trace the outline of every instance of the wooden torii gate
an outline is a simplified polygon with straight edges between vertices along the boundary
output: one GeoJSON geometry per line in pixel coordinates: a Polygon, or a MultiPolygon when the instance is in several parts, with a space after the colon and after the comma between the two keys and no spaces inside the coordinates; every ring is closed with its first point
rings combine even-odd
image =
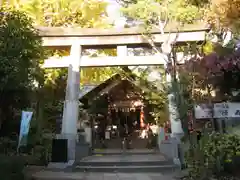
{"type": "MultiPolygon", "coordinates": [[[[41,36],[43,40],[43,46],[58,48],[70,48],[70,56],[62,57],[61,58],[51,57],[44,61],[43,68],[68,68],[68,75],[66,93],[63,114],[62,129],[61,138],[65,138],[68,139],[68,160],[75,160],[75,151],[77,132],[77,125],[79,106],[78,100],[80,84],[80,67],[95,67],[118,66],[161,65],[166,64],[167,55],[161,54],[150,56],[128,56],[127,47],[142,47],[149,44],[148,40],[142,35],[143,29],[136,28],[114,29],[93,29],[71,28],[47,27],[38,27],[41,36]],[[82,56],[82,49],[100,49],[106,47],[113,47],[117,49],[117,57],[88,57],[82,56]]],[[[209,30],[201,24],[199,25],[191,25],[185,26],[179,31],[172,31],[171,26],[166,27],[166,34],[161,34],[158,29],[152,31],[152,37],[155,43],[159,45],[167,40],[174,39],[176,43],[197,42],[205,41],[206,32],[209,30]]],[[[170,117],[171,122],[174,121],[170,117]]]]}

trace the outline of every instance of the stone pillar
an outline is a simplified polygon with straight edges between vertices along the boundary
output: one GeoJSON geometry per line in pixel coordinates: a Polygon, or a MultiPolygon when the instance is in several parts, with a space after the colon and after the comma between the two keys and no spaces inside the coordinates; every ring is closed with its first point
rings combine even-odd
{"type": "MultiPolygon", "coordinates": [[[[171,132],[172,130],[171,137],[176,137],[179,141],[184,134],[181,122],[179,118],[179,114],[177,106],[175,100],[175,94],[172,92],[171,91],[168,95],[168,104],[169,114],[169,118],[171,125],[171,132]]],[[[171,62],[172,60],[170,56],[173,52],[176,59],[175,52],[174,53],[173,50],[172,44],[173,44],[176,38],[177,37],[173,37],[173,39],[169,39],[168,42],[164,42],[161,46],[161,48],[163,52],[165,55],[166,63],[163,65],[165,65],[165,69],[167,69],[167,63],[171,62]]],[[[166,80],[169,87],[170,90],[172,86],[172,76],[171,74],[167,72],[166,76],[166,80]]]]}
{"type": "Polygon", "coordinates": [[[68,75],[67,82],[66,95],[64,105],[63,115],[62,126],[61,138],[68,139],[68,160],[75,160],[76,143],[77,139],[77,124],[79,112],[79,98],[78,100],[80,85],[80,69],[81,49],[81,45],[77,42],[73,44],[72,43],[70,55],[71,59],[71,60],[70,64],[68,68],[68,75]]]}
{"type": "MultiPolygon", "coordinates": [[[[180,139],[184,134],[182,127],[182,124],[180,119],[179,118],[179,114],[177,106],[175,100],[174,93],[170,92],[168,95],[168,104],[169,114],[169,118],[171,125],[171,137],[173,137],[177,139],[177,140],[181,140],[180,139]]],[[[168,72],[166,76],[167,84],[169,84],[169,88],[171,88],[172,84],[172,78],[170,74],[168,72]]]]}

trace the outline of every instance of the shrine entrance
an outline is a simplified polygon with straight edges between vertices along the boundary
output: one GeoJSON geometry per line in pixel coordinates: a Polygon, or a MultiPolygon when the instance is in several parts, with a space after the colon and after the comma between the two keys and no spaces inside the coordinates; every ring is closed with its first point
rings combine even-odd
{"type": "Polygon", "coordinates": [[[129,112],[129,108],[118,108],[116,109],[111,111],[111,117],[106,117],[108,118],[102,117],[98,118],[95,122],[94,129],[93,148],[96,149],[139,149],[152,148],[148,142],[148,138],[146,133],[144,137],[142,135],[145,130],[145,126],[141,128],[139,122],[141,117],[140,116],[141,111],[140,109],[136,110],[137,111],[131,110],[129,112]],[[97,130],[102,127],[101,123],[106,123],[106,125],[102,125],[105,130],[103,135],[101,135],[101,130],[97,130]],[[123,138],[127,138],[126,142],[123,138]],[[103,139],[105,141],[100,141],[103,139]],[[108,123],[104,122],[103,121],[108,121],[106,122],[108,123]]]}
{"type": "Polygon", "coordinates": [[[137,149],[154,148],[150,138],[150,130],[147,125],[153,121],[151,116],[149,114],[148,104],[144,101],[143,97],[143,93],[140,87],[138,87],[128,80],[122,80],[115,77],[105,82],[86,94],[85,96],[81,98],[82,102],[86,102],[87,98],[88,100],[90,105],[89,109],[94,108],[94,116],[92,124],[93,135],[92,142],[93,148],[98,149],[106,148],[107,149],[124,149],[123,142],[125,143],[126,149],[137,149]],[[92,100],[88,99],[92,94],[97,94],[99,100],[92,100]],[[122,141],[126,138],[126,142],[122,141]]]}
{"type": "MultiPolygon", "coordinates": [[[[106,29],[83,29],[79,28],[41,27],[38,28],[43,41],[43,46],[55,49],[68,50],[70,56],[65,56],[61,57],[57,56],[50,57],[44,61],[43,68],[68,68],[68,77],[67,82],[66,95],[64,103],[61,133],[56,136],[59,139],[67,140],[67,144],[68,160],[77,160],[79,154],[87,153],[88,151],[79,153],[78,150],[84,148],[85,144],[79,142],[77,127],[78,116],[79,114],[80,69],[86,67],[90,67],[143,66],[155,66],[164,65],[166,69],[167,64],[173,64],[172,57],[177,57],[177,51],[171,51],[171,49],[179,44],[193,43],[205,41],[206,33],[209,29],[202,24],[186,25],[177,30],[172,30],[179,26],[178,24],[169,24],[163,29],[164,33],[160,32],[158,28],[151,30],[150,34],[152,34],[150,41],[148,36],[143,34],[143,28],[138,28],[106,29]],[[102,56],[96,57],[82,54],[84,50],[102,49],[107,48],[115,48],[118,56],[102,56]],[[160,47],[163,47],[163,52],[158,51],[151,55],[139,53],[129,56],[128,48],[142,48],[148,46],[152,43],[156,45],[155,51],[160,47]]],[[[176,121],[177,108],[173,101],[174,97],[173,92],[168,94],[169,117],[171,124],[173,136],[180,137],[183,133],[180,121],[176,121]]],[[[170,86],[172,77],[170,73],[166,73],[166,81],[170,86]]],[[[184,61],[182,57],[180,60],[173,63],[178,64],[184,61]]],[[[107,120],[103,122],[108,122],[109,118],[107,115],[107,120]]],[[[108,111],[112,111],[110,107],[108,111]]],[[[115,111],[119,111],[120,107],[115,111]]],[[[135,112],[140,110],[136,109],[135,112]]],[[[101,106],[97,108],[101,109],[101,106]]]]}

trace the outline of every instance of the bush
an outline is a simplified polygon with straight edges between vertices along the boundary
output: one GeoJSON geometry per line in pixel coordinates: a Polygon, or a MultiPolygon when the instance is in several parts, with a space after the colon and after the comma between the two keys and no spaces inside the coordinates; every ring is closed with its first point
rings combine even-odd
{"type": "Polygon", "coordinates": [[[189,169],[189,178],[197,180],[198,179],[208,179],[213,176],[219,177],[223,174],[229,173],[234,174],[234,171],[238,171],[239,164],[237,160],[239,155],[240,149],[240,140],[239,136],[232,134],[221,134],[216,132],[209,134],[204,134],[202,138],[198,144],[191,145],[187,154],[187,165],[189,169]]]}
{"type": "Polygon", "coordinates": [[[0,179],[3,180],[24,180],[24,173],[23,173],[25,162],[24,157],[18,156],[12,156],[0,155],[0,179]]]}
{"type": "Polygon", "coordinates": [[[0,154],[3,154],[11,156],[11,155],[16,153],[17,147],[17,143],[18,143],[16,139],[17,139],[16,137],[12,138],[13,137],[1,137],[0,140],[0,154]]]}

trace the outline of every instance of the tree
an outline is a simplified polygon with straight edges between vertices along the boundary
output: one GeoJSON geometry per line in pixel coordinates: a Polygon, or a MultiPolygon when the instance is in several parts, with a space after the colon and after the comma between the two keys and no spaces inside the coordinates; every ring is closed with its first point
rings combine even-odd
{"type": "Polygon", "coordinates": [[[201,20],[203,17],[203,7],[204,7],[203,3],[196,3],[196,1],[180,0],[172,1],[168,1],[162,0],[164,1],[154,0],[140,0],[135,3],[128,3],[128,4],[127,8],[123,8],[123,12],[128,16],[136,20],[138,20],[144,22],[149,26],[152,26],[161,25],[162,22],[165,22],[162,24],[169,22],[177,22],[181,24],[186,23],[194,23],[198,20],[201,20]]]}
{"type": "Polygon", "coordinates": [[[125,71],[125,76],[138,87],[143,91],[143,99],[149,108],[150,112],[150,114],[156,123],[159,125],[169,120],[168,116],[167,103],[166,105],[167,97],[166,88],[164,84],[164,67],[160,66],[159,67],[155,67],[155,71],[160,78],[161,75],[161,79],[155,79],[149,80],[149,76],[153,70],[148,68],[141,69],[139,68],[137,72],[131,71],[125,71]]]}
{"type": "MultiPolygon", "coordinates": [[[[149,42],[155,52],[159,53],[165,53],[165,47],[169,47],[171,52],[165,54],[169,55],[168,56],[172,55],[176,58],[175,54],[177,50],[174,46],[175,44],[174,40],[170,42],[169,40],[164,41],[160,49],[154,43],[154,41],[151,37],[151,28],[159,29],[160,33],[164,34],[164,30],[166,26],[170,23],[176,25],[172,29],[176,31],[183,25],[188,24],[193,24],[199,21],[202,21],[204,16],[204,10],[208,4],[208,0],[204,1],[192,0],[161,1],[157,0],[139,0],[141,1],[131,2],[128,1],[126,5],[123,9],[125,15],[143,23],[146,29],[144,36],[149,39],[149,42]]],[[[172,75],[172,80],[170,91],[175,94],[175,103],[177,106],[180,113],[179,117],[182,121],[184,125],[185,123],[187,114],[189,107],[190,109],[189,102],[191,101],[186,101],[185,96],[184,98],[185,93],[184,91],[190,87],[189,84],[185,84],[186,87],[177,80],[176,75],[176,64],[174,57],[172,62],[170,59],[165,63],[168,65],[167,69],[170,70],[170,69],[175,71],[167,71],[172,75]]],[[[188,50],[187,54],[190,54],[192,45],[190,45],[188,49],[185,46],[181,47],[182,52],[184,48],[188,50]]],[[[150,68],[152,72],[155,68],[150,68]]],[[[184,74],[188,76],[191,74],[184,74]]],[[[188,82],[185,79],[184,82],[188,82]]],[[[167,84],[164,85],[168,86],[167,84]]]]}
{"type": "Polygon", "coordinates": [[[206,16],[209,23],[213,25],[218,31],[222,29],[229,30],[229,29],[236,33],[239,33],[240,23],[239,24],[240,12],[240,1],[236,0],[211,0],[210,3],[209,9],[206,12],[207,16],[206,16]]]}
{"type": "MultiPolygon", "coordinates": [[[[92,0],[87,1],[81,0],[31,0],[27,1],[23,1],[20,7],[23,10],[33,19],[36,26],[72,27],[93,28],[105,28],[109,27],[106,17],[107,15],[105,10],[107,5],[104,1],[92,0]]],[[[110,78],[108,77],[112,75],[112,68],[85,68],[81,70],[81,79],[90,84],[92,80],[95,83],[99,83],[98,79],[99,80],[110,78]]],[[[59,52],[58,50],[57,54],[62,55],[70,53],[68,52],[59,52]]],[[[106,51],[107,55],[108,54],[113,52],[106,51]]],[[[88,52],[85,53],[89,54],[88,52]]]]}
{"type": "Polygon", "coordinates": [[[81,1],[73,0],[74,1],[68,0],[31,0],[23,2],[21,8],[29,14],[29,15],[34,21],[36,25],[50,26],[61,27],[82,27],[86,28],[97,27],[106,27],[106,14],[105,9],[107,4],[101,1],[93,0],[86,1],[80,0],[81,1]]]}
{"type": "Polygon", "coordinates": [[[0,108],[1,119],[0,122],[2,126],[1,131],[2,135],[9,134],[13,132],[17,132],[19,128],[19,124],[20,120],[21,110],[31,107],[31,92],[33,92],[35,88],[35,82],[38,82],[40,80],[38,76],[40,59],[43,57],[43,49],[41,46],[42,41],[38,36],[37,30],[33,27],[31,19],[24,13],[20,11],[9,8],[2,7],[0,10],[1,14],[0,19],[0,101],[1,99],[0,108]],[[10,124],[15,124],[11,127],[10,124]]]}
{"type": "Polygon", "coordinates": [[[228,96],[232,96],[232,91],[236,91],[240,88],[239,84],[240,80],[239,68],[240,64],[240,50],[232,47],[224,47],[219,44],[218,44],[216,45],[215,46],[214,51],[211,53],[198,58],[193,62],[193,61],[188,63],[192,66],[194,66],[190,63],[194,63],[195,68],[196,67],[198,73],[199,73],[206,83],[210,84],[215,89],[220,91],[221,95],[227,94],[228,96]]]}
{"type": "MultiPolygon", "coordinates": [[[[85,1],[83,0],[72,0],[74,1],[66,0],[30,0],[28,1],[20,1],[18,6],[14,8],[16,8],[26,12],[27,15],[32,18],[35,26],[74,27],[81,27],[88,28],[95,27],[100,28],[104,27],[105,28],[109,26],[106,22],[106,14],[105,9],[107,4],[105,2],[96,0],[85,1]]],[[[38,126],[49,127],[54,127],[56,123],[56,119],[61,117],[65,95],[65,91],[67,75],[67,69],[44,69],[44,86],[39,89],[37,93],[38,99],[38,115],[42,125],[39,124],[38,126]]],[[[85,68],[81,70],[81,84],[90,83],[98,84],[108,78],[114,73],[115,68],[85,68]]],[[[59,56],[69,55],[69,50],[47,50],[48,56],[58,55],[59,56]]],[[[97,55],[101,53],[110,54],[114,54],[114,51],[109,51],[105,50],[103,51],[94,53],[93,55],[97,55]]],[[[93,52],[84,52],[84,53],[91,56],[93,52]]],[[[54,130],[55,128],[51,128],[49,129],[54,130]]]]}

